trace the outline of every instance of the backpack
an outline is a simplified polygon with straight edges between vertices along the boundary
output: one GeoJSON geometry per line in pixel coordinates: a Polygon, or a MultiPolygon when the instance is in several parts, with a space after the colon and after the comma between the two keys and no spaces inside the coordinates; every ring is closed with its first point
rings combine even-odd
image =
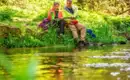
{"type": "Polygon", "coordinates": [[[47,30],[48,28],[48,24],[50,21],[46,18],[44,19],[43,20],[38,26],[44,30],[47,30]]]}

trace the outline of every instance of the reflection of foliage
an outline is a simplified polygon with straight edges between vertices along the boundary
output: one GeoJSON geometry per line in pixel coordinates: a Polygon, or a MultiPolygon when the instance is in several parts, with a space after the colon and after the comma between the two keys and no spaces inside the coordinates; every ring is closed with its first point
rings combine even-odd
{"type": "Polygon", "coordinates": [[[35,80],[36,71],[37,61],[34,57],[29,58],[29,64],[26,64],[22,65],[24,64],[20,65],[20,69],[21,68],[20,70],[18,65],[16,66],[13,64],[12,63],[10,60],[11,59],[7,59],[9,58],[5,55],[1,53],[0,54],[0,67],[2,67],[2,71],[3,69],[6,74],[7,75],[0,75],[0,79],[2,80],[6,80],[10,79],[15,80],[27,80],[25,79],[31,80],[35,80]],[[8,76],[10,77],[7,77],[8,76]]]}

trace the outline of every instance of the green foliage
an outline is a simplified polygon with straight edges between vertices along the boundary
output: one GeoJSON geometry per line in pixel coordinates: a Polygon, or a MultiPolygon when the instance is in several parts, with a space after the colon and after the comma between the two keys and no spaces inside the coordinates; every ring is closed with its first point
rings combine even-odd
{"type": "Polygon", "coordinates": [[[74,45],[72,36],[70,32],[66,32],[66,34],[59,37],[58,37],[57,33],[57,29],[59,29],[54,26],[52,26],[54,27],[50,26],[48,32],[44,33],[46,32],[38,32],[36,33],[32,32],[35,34],[29,33],[24,33],[24,35],[18,36],[14,36],[10,34],[8,34],[10,35],[6,38],[1,39],[1,43],[0,44],[4,46],[9,48],[20,47],[33,47],[52,46],[63,45],[67,46],[70,45],[74,45]]]}
{"type": "Polygon", "coordinates": [[[34,47],[43,46],[43,42],[37,39],[32,36],[24,36],[20,38],[11,36],[10,36],[6,39],[5,40],[3,45],[7,45],[5,46],[11,48],[16,47],[34,47]]]}
{"type": "Polygon", "coordinates": [[[45,18],[47,18],[47,11],[43,13],[39,13],[38,17],[37,15],[36,18],[33,19],[33,21],[41,21],[45,18]],[[44,15],[44,16],[43,17],[43,15],[44,15]]]}
{"type": "Polygon", "coordinates": [[[7,20],[12,20],[12,16],[14,15],[15,11],[12,10],[7,8],[8,9],[0,10],[0,21],[7,20]]]}
{"type": "Polygon", "coordinates": [[[127,30],[128,33],[130,33],[130,27],[128,27],[127,30]]]}
{"type": "Polygon", "coordinates": [[[115,29],[123,33],[124,32],[126,32],[128,27],[130,26],[130,18],[128,17],[129,18],[124,18],[116,17],[118,18],[114,18],[110,19],[113,21],[111,21],[115,27],[115,29]]]}
{"type": "MultiPolygon", "coordinates": [[[[119,17],[107,16],[95,13],[91,13],[91,14],[88,12],[81,11],[81,13],[79,11],[79,15],[80,15],[78,19],[81,23],[86,24],[86,28],[88,29],[92,29],[93,31],[93,33],[95,33],[97,37],[96,38],[92,38],[88,33],[86,36],[86,40],[89,42],[94,42],[111,43],[115,42],[117,43],[121,41],[125,41],[127,40],[123,37],[118,37],[118,34],[121,33],[129,32],[129,21],[127,21],[128,20],[130,19],[126,18],[124,18],[124,20],[120,19],[119,17]],[[121,22],[122,20],[122,24],[116,23],[117,22],[121,22]],[[121,25],[123,24],[125,24],[123,28],[121,25]],[[121,28],[117,29],[118,25],[121,28]],[[88,15],[85,17],[83,16],[88,15]],[[80,14],[82,13],[82,15],[80,14]],[[125,20],[126,19],[126,21],[125,20]]],[[[43,32],[38,32],[36,28],[37,26],[36,22],[32,21],[34,22],[27,23],[30,27],[31,29],[36,31],[36,33],[33,32],[29,34],[27,34],[23,31],[22,31],[24,35],[23,36],[19,38],[20,37],[14,37],[11,35],[6,39],[4,39],[4,44],[2,40],[1,44],[4,45],[6,45],[8,47],[31,47],[46,46],[50,46],[63,45],[67,46],[68,45],[74,45],[74,44],[71,31],[65,30],[66,33],[59,38],[57,35],[57,26],[55,25],[50,25],[49,29],[47,33],[43,32]],[[35,34],[32,34],[33,33],[35,34]]],[[[22,26],[21,23],[17,23],[19,24],[15,24],[13,25],[22,26]]],[[[27,28],[25,27],[24,27],[25,29],[27,28]]]]}
{"type": "MultiPolygon", "coordinates": [[[[49,1],[51,0],[46,0],[46,3],[44,0],[40,1],[41,2],[40,4],[38,0],[31,0],[33,1],[27,0],[19,1],[18,0],[14,0],[16,4],[12,3],[14,2],[8,2],[7,0],[8,5],[4,4],[4,5],[0,7],[0,24],[4,24],[21,28],[23,36],[22,34],[21,37],[15,37],[11,35],[6,39],[0,39],[0,45],[5,45],[9,47],[32,47],[43,46],[62,45],[74,45],[74,44],[71,31],[66,31],[65,35],[63,35],[59,38],[57,35],[57,30],[55,25],[52,29],[53,24],[52,27],[51,25],[47,33],[43,32],[38,32],[38,30],[36,28],[40,21],[47,17],[48,10],[50,9],[54,1],[55,0],[49,1]],[[34,33],[26,34],[25,29],[28,28],[29,28],[36,32],[37,33],[34,33]],[[24,4],[24,6],[22,6],[22,4],[24,4]],[[26,2],[27,1],[27,4],[25,4],[26,2]],[[17,4],[21,3],[20,5],[17,4]],[[42,2],[43,1],[45,2],[42,2]]],[[[126,41],[124,37],[118,37],[120,33],[126,33],[130,32],[129,28],[130,26],[130,17],[120,16],[114,16],[103,14],[102,12],[92,11],[85,11],[85,9],[79,8],[82,10],[79,10],[78,14],[78,18],[79,22],[85,25],[87,29],[92,29],[94,33],[95,33],[97,37],[96,38],[92,38],[88,33],[86,36],[86,40],[89,42],[95,42],[110,43],[117,42],[117,43],[123,40],[124,41],[126,41]]],[[[64,1],[62,0],[57,0],[60,1],[62,8],[64,5],[64,1]]],[[[90,6],[91,3],[88,4],[83,6],[90,6]]],[[[74,2],[75,4],[76,0],[74,2]]],[[[97,1],[94,3],[94,4],[97,2],[97,1]]],[[[95,6],[97,5],[93,5],[95,6]]],[[[100,4],[100,1],[99,2],[100,4]]]]}

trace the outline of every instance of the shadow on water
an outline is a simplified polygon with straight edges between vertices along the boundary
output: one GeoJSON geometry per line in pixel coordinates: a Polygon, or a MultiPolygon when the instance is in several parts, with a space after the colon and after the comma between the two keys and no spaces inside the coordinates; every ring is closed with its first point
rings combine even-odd
{"type": "Polygon", "coordinates": [[[42,48],[28,48],[20,49],[22,48],[8,49],[0,49],[0,53],[5,53],[5,55],[0,60],[0,80],[47,80],[130,80],[130,45],[120,45],[116,46],[106,45],[108,46],[98,47],[88,47],[88,49],[80,52],[76,50],[73,50],[73,47],[54,47],[48,48],[50,47],[42,48]],[[11,70],[11,71],[7,69],[11,69],[6,65],[4,65],[4,63],[8,63],[8,64],[12,65],[11,70]],[[10,74],[5,74],[8,73],[10,74]]]}

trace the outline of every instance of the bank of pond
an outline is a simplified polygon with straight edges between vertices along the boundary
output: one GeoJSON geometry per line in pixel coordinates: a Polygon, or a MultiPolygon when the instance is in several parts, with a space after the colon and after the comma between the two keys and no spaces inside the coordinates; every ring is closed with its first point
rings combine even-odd
{"type": "MultiPolygon", "coordinates": [[[[24,28],[12,27],[5,25],[0,25],[0,46],[3,47],[13,48],[28,47],[39,47],[56,46],[60,46],[58,45],[66,46],[70,46],[75,47],[74,42],[71,31],[67,28],[65,30],[65,35],[61,36],[63,37],[58,37],[57,34],[57,30],[55,28],[51,27],[49,28],[48,32],[46,32],[42,30],[36,29],[24,28]]],[[[105,35],[107,36],[102,36],[104,35],[99,33],[100,29],[97,34],[97,32],[93,30],[93,33],[97,36],[93,38],[90,34],[87,33],[87,32],[86,30],[87,35],[86,34],[86,39],[89,44],[88,46],[103,46],[109,44],[127,44],[127,43],[130,39],[129,35],[128,33],[124,33],[116,35],[112,34],[111,35],[107,35],[109,33],[103,32],[107,34],[105,35]]]]}

